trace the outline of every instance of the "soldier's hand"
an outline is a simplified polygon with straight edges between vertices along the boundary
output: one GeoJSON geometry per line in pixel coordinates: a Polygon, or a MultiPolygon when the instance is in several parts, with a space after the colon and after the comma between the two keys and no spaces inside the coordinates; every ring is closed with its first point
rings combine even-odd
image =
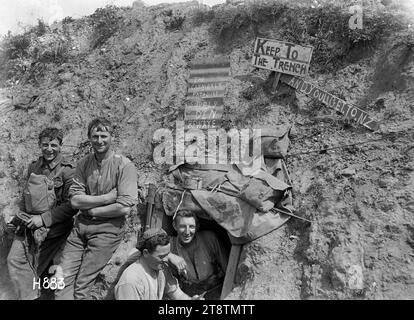
{"type": "Polygon", "coordinates": [[[59,265],[53,265],[48,269],[49,274],[52,274],[51,278],[54,277],[58,279],[62,278],[63,280],[63,276],[64,276],[62,267],[59,265]]]}
{"type": "Polygon", "coordinates": [[[111,204],[116,202],[117,197],[118,193],[117,195],[117,189],[115,188],[110,191],[110,192],[106,194],[107,198],[107,204],[111,204]]]}
{"type": "Polygon", "coordinates": [[[95,210],[94,209],[96,208],[92,208],[87,210],[87,214],[91,217],[94,217],[94,214],[95,210]]]}
{"type": "Polygon", "coordinates": [[[14,223],[8,222],[10,223],[6,223],[6,230],[11,233],[14,233],[15,232],[17,228],[16,225],[12,224],[14,223]]]}
{"type": "Polygon", "coordinates": [[[187,266],[185,260],[181,257],[172,253],[170,253],[167,257],[167,262],[175,266],[176,267],[179,274],[186,274],[186,268],[187,266]]]}
{"type": "Polygon", "coordinates": [[[31,229],[37,229],[43,226],[44,224],[41,216],[39,215],[34,215],[30,220],[28,223],[27,227],[31,229]]]}

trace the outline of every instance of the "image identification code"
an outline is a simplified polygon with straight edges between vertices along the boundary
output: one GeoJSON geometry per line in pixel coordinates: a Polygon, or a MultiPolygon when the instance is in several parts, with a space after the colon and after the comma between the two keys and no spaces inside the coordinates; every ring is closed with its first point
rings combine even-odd
{"type": "Polygon", "coordinates": [[[42,279],[40,278],[33,278],[33,290],[48,289],[54,290],[58,289],[62,289],[65,288],[64,278],[58,278],[54,277],[48,278],[46,277],[42,279]]]}
{"type": "Polygon", "coordinates": [[[237,305],[231,305],[213,304],[209,304],[207,305],[203,305],[201,314],[210,315],[222,315],[220,314],[227,315],[252,315],[253,313],[253,309],[254,305],[243,305],[245,304],[237,305]]]}
{"type": "Polygon", "coordinates": [[[194,307],[190,306],[173,306],[166,304],[159,307],[158,311],[158,315],[182,315],[187,318],[191,316],[191,314],[210,315],[253,315],[255,305],[253,304],[203,304],[201,308],[194,307]]]}

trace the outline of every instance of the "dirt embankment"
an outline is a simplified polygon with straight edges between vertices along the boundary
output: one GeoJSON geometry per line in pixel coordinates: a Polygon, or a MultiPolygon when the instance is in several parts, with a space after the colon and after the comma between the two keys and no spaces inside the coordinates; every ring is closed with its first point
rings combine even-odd
{"type": "MultiPolygon", "coordinates": [[[[398,7],[391,11],[380,8],[366,19],[367,27],[362,34],[347,32],[347,13],[329,7],[306,9],[277,5],[270,7],[219,6],[211,10],[193,10],[187,5],[144,7],[137,5],[132,8],[117,9],[88,20],[67,21],[40,36],[38,46],[61,37],[70,42],[70,47],[53,51],[55,60],[37,60],[22,71],[21,65],[36,56],[23,56],[22,60],[9,59],[17,64],[15,69],[2,70],[4,87],[1,100],[0,149],[0,208],[2,218],[13,216],[25,169],[38,152],[36,136],[45,125],[55,125],[67,130],[64,152],[76,160],[85,152],[86,125],[94,116],[106,116],[117,124],[116,148],[134,161],[138,169],[141,196],[145,194],[146,184],[160,180],[164,169],[152,163],[152,133],[158,128],[174,128],[176,119],[182,115],[190,61],[194,59],[221,57],[230,57],[231,76],[225,101],[225,126],[238,128],[261,127],[290,123],[295,126],[287,163],[294,185],[294,201],[299,214],[314,221],[310,224],[292,219],[283,227],[245,246],[236,276],[237,286],[228,298],[238,299],[313,299],[322,298],[383,299],[414,299],[414,211],[413,114],[414,60],[412,28],[398,23],[387,33],[381,25],[401,19],[398,7]],[[269,72],[251,68],[252,45],[256,35],[315,46],[309,81],[367,111],[381,123],[380,130],[373,133],[362,127],[348,122],[335,112],[284,85],[275,94],[271,94],[269,72]],[[115,31],[108,39],[97,37],[98,28],[115,31]],[[351,146],[309,153],[305,152],[347,144],[351,146]],[[60,51],[62,60],[55,59],[60,51]]],[[[140,219],[131,217],[125,241],[102,274],[95,291],[98,298],[103,296],[134,242],[140,219]]],[[[0,255],[0,274],[6,275],[5,259],[11,240],[4,232],[0,255]]],[[[0,280],[0,299],[13,298],[5,277],[0,280]]],[[[138,214],[144,213],[144,207],[139,205],[138,214]]]]}

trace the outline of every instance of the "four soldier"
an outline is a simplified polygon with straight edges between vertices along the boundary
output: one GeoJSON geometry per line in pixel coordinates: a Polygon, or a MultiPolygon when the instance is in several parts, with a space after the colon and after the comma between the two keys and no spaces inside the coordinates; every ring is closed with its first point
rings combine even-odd
{"type": "MultiPolygon", "coordinates": [[[[39,134],[39,146],[43,155],[37,160],[30,164],[24,196],[20,206],[20,211],[9,226],[16,234],[7,259],[10,276],[15,287],[19,299],[35,299],[40,297],[40,290],[34,290],[34,282],[55,272],[54,277],[63,278],[64,285],[55,291],[55,299],[91,299],[91,289],[97,277],[110,259],[122,240],[125,217],[137,203],[137,175],[135,165],[124,156],[115,153],[112,149],[113,128],[110,122],[103,118],[96,118],[88,124],[88,137],[94,152],[89,154],[79,161],[75,169],[73,165],[62,158],[60,154],[63,136],[61,131],[55,128],[47,128],[39,134]]],[[[212,233],[206,232],[196,233],[197,217],[190,212],[179,212],[174,222],[174,227],[178,234],[177,238],[173,239],[171,252],[170,237],[161,229],[151,229],[146,231],[137,247],[140,253],[129,267],[125,269],[115,287],[115,299],[160,300],[166,294],[172,299],[202,299],[201,291],[209,290],[217,286],[222,279],[227,263],[227,257],[212,233]],[[181,275],[188,268],[187,282],[179,280],[182,286],[186,286],[192,297],[182,291],[176,277],[171,274],[168,264],[174,265],[181,275]]]]}

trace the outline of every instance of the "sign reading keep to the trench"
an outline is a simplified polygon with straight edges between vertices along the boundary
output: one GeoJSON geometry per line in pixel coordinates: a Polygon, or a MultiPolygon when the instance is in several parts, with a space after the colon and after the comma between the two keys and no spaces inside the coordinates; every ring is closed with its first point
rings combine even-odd
{"type": "Polygon", "coordinates": [[[256,38],[252,61],[252,65],[256,67],[282,73],[303,77],[307,75],[308,73],[313,50],[313,47],[309,46],[303,46],[291,43],[262,38],[256,38]]]}

